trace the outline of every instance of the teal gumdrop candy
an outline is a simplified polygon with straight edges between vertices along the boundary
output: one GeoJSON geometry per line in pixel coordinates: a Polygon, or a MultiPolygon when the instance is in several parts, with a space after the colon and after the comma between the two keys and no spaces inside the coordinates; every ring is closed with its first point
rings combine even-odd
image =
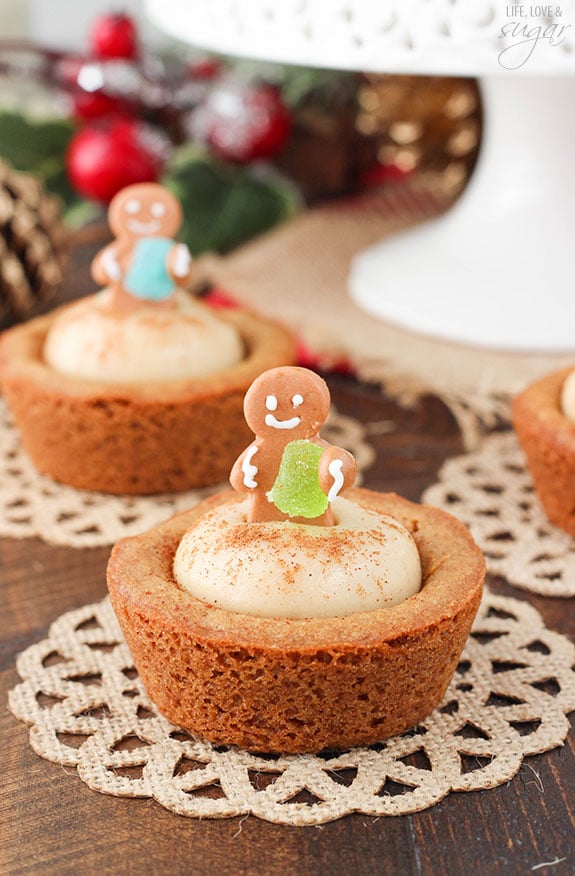
{"type": "Polygon", "coordinates": [[[157,301],[162,301],[170,296],[175,286],[166,269],[166,258],[174,243],[169,238],[150,237],[138,240],[134,247],[130,267],[124,279],[124,286],[133,295],[144,300],[157,301]]]}
{"type": "Polygon", "coordinates": [[[324,448],[305,440],[296,440],[287,444],[284,450],[276,479],[268,495],[279,510],[293,517],[315,518],[324,513],[328,506],[328,498],[319,485],[318,466],[324,448]]]}

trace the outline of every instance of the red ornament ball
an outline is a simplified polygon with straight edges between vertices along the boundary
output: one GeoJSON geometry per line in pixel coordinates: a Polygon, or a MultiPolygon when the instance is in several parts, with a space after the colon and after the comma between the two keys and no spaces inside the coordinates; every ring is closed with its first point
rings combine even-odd
{"type": "Polygon", "coordinates": [[[130,113],[130,103],[121,97],[109,93],[102,88],[91,91],[86,90],[81,83],[83,71],[93,64],[80,57],[69,56],[62,59],[56,67],[56,76],[61,89],[65,104],[70,115],[77,121],[89,121],[107,116],[130,113]]]}
{"type": "Polygon", "coordinates": [[[139,43],[137,29],[133,19],[125,13],[119,12],[101,15],[95,19],[90,30],[89,41],[91,50],[96,57],[103,59],[117,59],[134,60],[139,56],[139,43]]]}
{"type": "Polygon", "coordinates": [[[166,154],[166,142],[161,134],[135,119],[117,118],[83,127],[71,140],[66,157],[67,173],[72,186],[83,196],[107,203],[119,190],[131,184],[158,180],[162,172],[166,154]]]}
{"type": "Polygon", "coordinates": [[[209,81],[214,80],[221,75],[222,67],[222,63],[216,58],[209,57],[198,60],[189,62],[187,66],[187,72],[192,79],[203,81],[209,81]]]}
{"type": "Polygon", "coordinates": [[[389,164],[379,163],[362,172],[359,177],[359,184],[361,188],[369,189],[379,187],[391,182],[397,182],[402,180],[410,174],[403,170],[396,164],[389,164]]]}
{"type": "Polygon", "coordinates": [[[71,113],[74,119],[78,121],[89,121],[102,118],[108,116],[117,115],[128,111],[128,104],[120,98],[108,94],[102,91],[88,92],[78,90],[70,95],[69,99],[71,104],[71,113]]]}
{"type": "Polygon", "coordinates": [[[269,84],[248,86],[231,83],[222,85],[211,93],[202,110],[202,124],[204,137],[213,151],[222,158],[240,163],[247,163],[260,159],[271,158],[284,146],[290,134],[292,123],[291,114],[283,102],[279,89],[269,84]]]}

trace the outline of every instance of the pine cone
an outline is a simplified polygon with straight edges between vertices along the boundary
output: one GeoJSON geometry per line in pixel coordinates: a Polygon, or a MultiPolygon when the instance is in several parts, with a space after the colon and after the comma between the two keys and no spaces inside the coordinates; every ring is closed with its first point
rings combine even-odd
{"type": "Polygon", "coordinates": [[[67,234],[60,217],[60,203],[57,197],[47,194],[38,180],[30,175],[16,171],[0,160],[0,325],[4,326],[29,316],[52,298],[63,279],[63,271],[67,249],[67,234]]]}

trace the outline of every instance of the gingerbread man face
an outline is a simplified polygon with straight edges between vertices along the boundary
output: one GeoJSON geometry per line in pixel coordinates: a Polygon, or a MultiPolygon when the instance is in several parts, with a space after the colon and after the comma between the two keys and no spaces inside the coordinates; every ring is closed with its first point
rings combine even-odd
{"type": "Polygon", "coordinates": [[[305,368],[293,367],[280,367],[267,371],[254,381],[244,398],[244,413],[248,426],[259,437],[283,443],[297,439],[305,439],[316,435],[328,416],[330,404],[329,391],[325,383],[319,376],[305,368]]]}
{"type": "Polygon", "coordinates": [[[110,227],[116,238],[134,241],[142,237],[154,237],[171,238],[175,237],[182,223],[182,210],[179,202],[171,193],[161,186],[154,183],[144,183],[126,187],[114,197],[109,207],[108,218],[110,227]]]}

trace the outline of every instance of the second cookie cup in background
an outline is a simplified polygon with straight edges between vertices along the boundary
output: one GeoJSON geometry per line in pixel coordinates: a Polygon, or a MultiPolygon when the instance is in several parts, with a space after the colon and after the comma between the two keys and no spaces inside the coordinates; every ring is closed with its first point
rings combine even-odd
{"type": "Polygon", "coordinates": [[[529,385],[524,391],[514,398],[512,404],[513,424],[520,444],[526,456],[528,468],[536,491],[547,517],[551,522],[575,537],[575,424],[566,417],[561,408],[561,393],[564,382],[573,369],[567,368],[549,374],[529,385]]]}
{"type": "Polygon", "coordinates": [[[253,380],[265,369],[295,362],[295,341],[288,331],[277,324],[242,309],[221,311],[217,315],[237,327],[245,347],[245,357],[234,366],[202,378],[163,381],[110,383],[61,375],[44,363],[42,350],[48,329],[62,308],[5,332],[0,341],[0,383],[26,450],[37,470],[53,479],[80,489],[119,494],[146,494],[181,491],[210,485],[226,480],[232,463],[251,436],[243,417],[243,396],[253,380]]]}

